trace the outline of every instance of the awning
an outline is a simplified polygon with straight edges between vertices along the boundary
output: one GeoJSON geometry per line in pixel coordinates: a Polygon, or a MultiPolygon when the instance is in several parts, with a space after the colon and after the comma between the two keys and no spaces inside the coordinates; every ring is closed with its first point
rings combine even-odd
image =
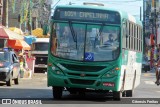
{"type": "Polygon", "coordinates": [[[10,30],[5,27],[0,25],[0,38],[4,38],[13,39],[24,39],[23,35],[20,35],[10,30]]]}
{"type": "Polygon", "coordinates": [[[15,49],[20,49],[27,50],[31,50],[31,47],[23,40],[8,40],[8,47],[15,49]]]}
{"type": "Polygon", "coordinates": [[[10,30],[21,35],[24,35],[23,31],[20,29],[16,27],[9,27],[10,30]]]}
{"type": "Polygon", "coordinates": [[[4,29],[7,34],[10,40],[11,39],[19,39],[23,40],[24,39],[23,35],[20,35],[6,28],[4,29]]]}
{"type": "Polygon", "coordinates": [[[0,38],[5,38],[5,39],[9,38],[6,32],[7,31],[5,31],[3,26],[0,26],[0,38]]]}

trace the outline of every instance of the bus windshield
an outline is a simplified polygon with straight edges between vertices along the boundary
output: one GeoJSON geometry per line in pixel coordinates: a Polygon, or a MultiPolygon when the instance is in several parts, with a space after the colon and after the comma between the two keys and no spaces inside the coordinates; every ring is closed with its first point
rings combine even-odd
{"type": "Polygon", "coordinates": [[[51,51],[54,56],[66,59],[82,61],[107,61],[114,60],[118,57],[119,53],[119,49],[120,43],[119,44],[120,34],[120,30],[119,26],[110,26],[101,24],[97,25],[91,24],[67,23],[54,23],[53,28],[52,38],[51,51]]]}
{"type": "Polygon", "coordinates": [[[48,43],[44,42],[36,42],[38,43],[33,43],[32,50],[33,51],[48,51],[48,43]]]}

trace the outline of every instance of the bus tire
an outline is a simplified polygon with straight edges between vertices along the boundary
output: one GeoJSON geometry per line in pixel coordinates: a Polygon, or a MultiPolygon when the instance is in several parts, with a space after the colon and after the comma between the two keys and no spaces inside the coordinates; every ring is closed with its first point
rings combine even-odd
{"type": "Polygon", "coordinates": [[[126,97],[132,97],[133,95],[133,90],[126,90],[126,97]]]}
{"type": "Polygon", "coordinates": [[[120,91],[113,91],[113,99],[116,100],[120,100],[122,97],[122,92],[120,91]]]}
{"type": "Polygon", "coordinates": [[[52,87],[52,90],[54,99],[61,99],[62,95],[63,87],[59,87],[56,86],[52,87]]]}

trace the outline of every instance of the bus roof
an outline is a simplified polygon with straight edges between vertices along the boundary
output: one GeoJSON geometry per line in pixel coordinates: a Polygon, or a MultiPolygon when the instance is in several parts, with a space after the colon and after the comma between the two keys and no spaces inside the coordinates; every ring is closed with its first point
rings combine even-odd
{"type": "Polygon", "coordinates": [[[35,39],[37,40],[32,43],[43,42],[49,42],[49,38],[37,38],[35,39]]]}
{"type": "Polygon", "coordinates": [[[132,15],[127,13],[128,12],[118,10],[118,9],[111,8],[106,6],[100,6],[86,5],[58,5],[57,4],[56,9],[59,8],[82,8],[86,9],[84,8],[88,9],[92,9],[103,10],[107,10],[112,11],[119,12],[121,16],[121,21],[123,18],[127,19],[132,22],[136,23],[141,26],[142,26],[142,22],[138,19],[136,18],[132,15]]]}

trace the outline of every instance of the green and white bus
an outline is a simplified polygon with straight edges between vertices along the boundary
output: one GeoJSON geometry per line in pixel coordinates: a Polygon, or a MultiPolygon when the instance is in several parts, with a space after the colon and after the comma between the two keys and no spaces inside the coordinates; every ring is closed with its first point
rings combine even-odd
{"type": "Polygon", "coordinates": [[[50,42],[48,56],[48,86],[52,86],[53,92],[53,97],[56,99],[61,99],[63,90],[66,89],[72,94],[79,93],[84,94],[84,92],[90,90],[94,90],[98,92],[113,92],[113,99],[119,99],[124,96],[125,97],[132,97],[134,88],[136,88],[140,83],[141,70],[142,56],[142,46],[143,42],[142,31],[142,23],[138,20],[125,12],[122,12],[118,10],[109,8],[104,6],[76,5],[61,5],[56,7],[52,20],[50,42]]]}

